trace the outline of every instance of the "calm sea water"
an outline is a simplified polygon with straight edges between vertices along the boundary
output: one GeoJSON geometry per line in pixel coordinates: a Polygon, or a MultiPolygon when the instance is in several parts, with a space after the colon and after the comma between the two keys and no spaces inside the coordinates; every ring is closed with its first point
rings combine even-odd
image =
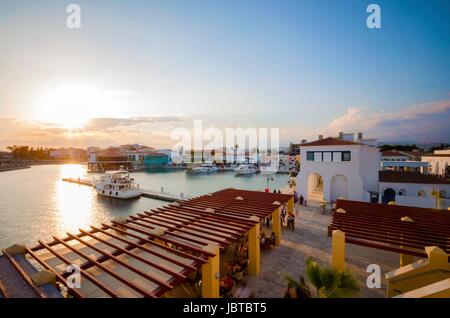
{"type": "MultiPolygon", "coordinates": [[[[98,196],[90,187],[63,182],[62,177],[85,178],[91,178],[99,175],[87,173],[85,165],[44,165],[33,166],[29,169],[10,171],[0,173],[0,248],[6,247],[14,243],[19,243],[31,246],[35,245],[38,239],[51,240],[53,235],[64,236],[66,232],[77,233],[79,228],[88,229],[90,225],[97,225],[118,216],[125,216],[167,204],[167,202],[145,198],[129,200],[120,200],[98,196]]],[[[266,177],[262,175],[243,176],[237,177],[231,172],[223,172],[207,175],[192,175],[183,170],[171,171],[156,171],[136,172],[132,174],[143,189],[161,191],[162,186],[165,192],[178,194],[182,192],[190,196],[203,194],[229,187],[254,190],[263,190],[266,185],[266,177]]],[[[271,189],[286,187],[287,175],[275,175],[270,183],[271,189]]]]}

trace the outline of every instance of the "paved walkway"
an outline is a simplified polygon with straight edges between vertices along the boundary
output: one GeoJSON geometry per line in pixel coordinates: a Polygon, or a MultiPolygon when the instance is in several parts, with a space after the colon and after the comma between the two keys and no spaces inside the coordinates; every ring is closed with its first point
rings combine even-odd
{"type": "MultiPolygon", "coordinates": [[[[327,234],[327,227],[332,219],[329,211],[323,211],[319,208],[296,206],[297,212],[295,232],[283,228],[282,245],[269,252],[262,252],[261,274],[256,278],[252,277],[247,278],[248,285],[254,292],[255,297],[282,297],[287,285],[283,277],[287,274],[297,279],[302,275],[306,278],[305,271],[306,266],[305,262],[307,258],[311,257],[321,265],[329,266],[331,259],[331,239],[327,234]]],[[[355,297],[385,297],[386,291],[386,283],[383,275],[399,266],[399,254],[354,245],[346,244],[346,259],[348,267],[358,280],[360,284],[360,293],[355,297]],[[365,270],[369,264],[379,264],[382,272],[382,285],[380,289],[369,289],[366,285],[366,280],[369,274],[365,270]]]]}

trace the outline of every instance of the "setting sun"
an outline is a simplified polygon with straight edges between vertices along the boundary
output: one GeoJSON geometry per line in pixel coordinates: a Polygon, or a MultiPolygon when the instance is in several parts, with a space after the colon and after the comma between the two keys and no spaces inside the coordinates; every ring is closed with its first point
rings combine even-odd
{"type": "Polygon", "coordinates": [[[114,116],[114,109],[117,109],[117,104],[113,99],[111,92],[102,90],[88,86],[78,85],[65,85],[54,89],[50,90],[38,98],[33,115],[34,120],[56,124],[68,129],[82,128],[92,118],[102,116],[114,116]]]}

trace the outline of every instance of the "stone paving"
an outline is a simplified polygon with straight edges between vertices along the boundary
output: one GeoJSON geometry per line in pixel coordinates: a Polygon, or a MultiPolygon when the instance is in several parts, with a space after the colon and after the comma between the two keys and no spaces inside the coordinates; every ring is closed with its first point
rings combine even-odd
{"type": "MultiPolygon", "coordinates": [[[[271,251],[262,252],[261,259],[261,274],[257,277],[247,277],[247,285],[253,292],[255,297],[268,297],[273,298],[282,297],[287,285],[283,276],[287,274],[296,279],[302,275],[306,277],[304,272],[306,267],[305,260],[310,257],[323,266],[330,266],[331,258],[331,238],[327,234],[327,228],[331,220],[331,213],[315,207],[296,206],[296,212],[295,231],[283,229],[281,246],[277,247],[271,251]]],[[[384,278],[384,274],[399,267],[399,254],[350,244],[346,244],[346,265],[357,279],[360,285],[360,293],[354,297],[385,297],[386,291],[386,282],[384,278]],[[366,285],[366,279],[370,273],[365,273],[369,264],[380,264],[382,277],[381,289],[369,289],[366,285]]]]}

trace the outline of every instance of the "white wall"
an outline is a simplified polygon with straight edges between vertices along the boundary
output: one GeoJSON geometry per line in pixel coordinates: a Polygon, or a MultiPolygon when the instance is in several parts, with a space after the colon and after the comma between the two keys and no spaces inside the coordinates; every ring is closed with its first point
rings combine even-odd
{"type": "MultiPolygon", "coordinates": [[[[430,193],[435,189],[440,191],[442,190],[446,192],[446,197],[450,198],[450,184],[428,184],[406,183],[401,183],[379,182],[380,196],[380,201],[385,189],[390,188],[394,190],[396,194],[395,200],[399,205],[416,206],[416,207],[433,208],[435,207],[435,200],[430,193]],[[406,195],[399,195],[399,190],[406,190],[406,195]],[[425,195],[422,197],[418,196],[418,191],[424,191],[425,195]]],[[[441,208],[447,209],[450,205],[450,200],[448,199],[444,199],[440,201],[441,208]]]]}
{"type": "Polygon", "coordinates": [[[320,174],[324,181],[324,186],[323,190],[324,200],[331,203],[331,181],[334,176],[338,175],[342,175],[346,177],[348,181],[348,200],[364,201],[364,190],[372,190],[377,191],[378,172],[380,157],[378,148],[371,147],[364,145],[347,145],[343,146],[305,146],[301,147],[301,170],[297,177],[297,192],[308,198],[309,193],[312,189],[308,185],[308,176],[314,173],[320,174]],[[351,161],[337,162],[321,162],[307,161],[306,153],[309,151],[351,151],[351,161]]]}
{"type": "Polygon", "coordinates": [[[445,175],[446,169],[450,164],[450,156],[446,157],[423,156],[422,156],[421,161],[430,163],[429,164],[429,173],[439,175],[445,175]]]}
{"type": "Polygon", "coordinates": [[[336,201],[339,197],[348,198],[349,196],[349,186],[348,181],[346,177],[342,175],[337,175],[332,178],[331,183],[331,194],[330,192],[331,201],[336,201]]]}
{"type": "Polygon", "coordinates": [[[361,147],[359,154],[359,172],[363,181],[365,191],[378,191],[378,187],[379,173],[380,168],[379,164],[380,160],[380,153],[378,148],[374,147],[370,147],[361,147]]]}

